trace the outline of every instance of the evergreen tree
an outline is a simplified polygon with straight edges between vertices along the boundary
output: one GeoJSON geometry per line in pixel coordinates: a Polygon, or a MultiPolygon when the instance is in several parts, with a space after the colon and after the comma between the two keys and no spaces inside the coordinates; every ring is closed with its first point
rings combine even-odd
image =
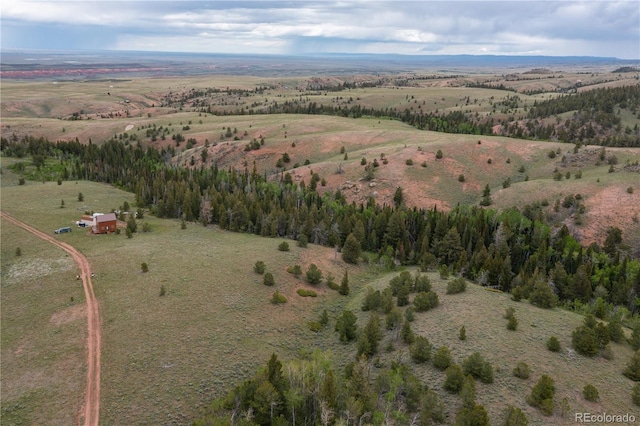
{"type": "Polygon", "coordinates": [[[464,379],[464,375],[462,370],[460,366],[456,364],[453,364],[447,368],[445,372],[446,377],[444,384],[444,389],[451,393],[459,393],[462,387],[464,379]]]}
{"type": "Polygon", "coordinates": [[[471,375],[467,375],[464,379],[462,387],[460,393],[460,397],[462,401],[463,408],[472,409],[476,404],[476,396],[475,381],[471,375]]]}
{"type": "Polygon", "coordinates": [[[553,399],[555,395],[555,387],[553,379],[546,375],[542,375],[537,383],[532,390],[532,392],[527,399],[527,402],[532,406],[539,408],[544,415],[552,415],[554,406],[553,399]]]}
{"type": "Polygon", "coordinates": [[[631,335],[629,341],[630,344],[633,349],[636,350],[640,349],[640,321],[636,321],[631,335]]]}
{"type": "Polygon", "coordinates": [[[509,405],[505,411],[505,415],[504,426],[528,426],[528,420],[524,412],[520,408],[509,405]]]}
{"type": "Polygon", "coordinates": [[[339,289],[339,293],[342,295],[348,295],[350,291],[349,286],[348,270],[345,270],[339,289]]]}
{"type": "Polygon", "coordinates": [[[633,387],[632,394],[632,401],[636,406],[640,406],[640,382],[633,387]]]}
{"type": "Polygon", "coordinates": [[[358,348],[357,357],[363,355],[370,357],[378,352],[378,344],[382,337],[382,333],[379,319],[376,313],[370,315],[369,319],[358,339],[358,348]]]}
{"type": "Polygon", "coordinates": [[[640,350],[636,351],[627,365],[623,373],[624,375],[632,380],[636,381],[640,381],[640,350]]]}
{"type": "Polygon", "coordinates": [[[415,336],[411,328],[409,320],[405,320],[402,327],[400,334],[401,338],[404,343],[411,344],[415,341],[415,336]]]}
{"type": "Polygon", "coordinates": [[[452,363],[452,358],[450,350],[447,346],[441,346],[435,353],[433,357],[433,363],[434,367],[440,370],[446,370],[452,363]]]}
{"type": "Polygon", "coordinates": [[[475,352],[464,360],[462,365],[463,369],[465,375],[471,375],[479,379],[484,383],[493,383],[494,378],[493,369],[491,365],[486,361],[484,359],[480,353],[475,352]]]}
{"type": "Polygon", "coordinates": [[[359,258],[361,254],[361,247],[360,243],[353,233],[350,233],[347,238],[342,248],[342,258],[346,263],[357,264],[359,258]]]}
{"type": "Polygon", "coordinates": [[[336,322],[335,329],[339,334],[340,341],[344,342],[354,340],[356,337],[357,323],[356,325],[357,319],[355,315],[354,315],[352,311],[346,310],[341,315],[336,322]]]}
{"type": "Polygon", "coordinates": [[[463,340],[462,341],[466,340],[466,328],[464,325],[460,328],[459,333],[459,340],[463,340]]]}
{"type": "Polygon", "coordinates": [[[559,341],[556,336],[551,336],[547,341],[547,349],[550,351],[555,352],[559,352],[561,347],[559,341]]]}
{"type": "Polygon", "coordinates": [[[424,363],[430,360],[431,354],[432,346],[426,337],[422,336],[417,336],[414,341],[410,348],[410,354],[412,359],[417,363],[424,363]]]}
{"type": "Polygon", "coordinates": [[[321,271],[316,265],[312,263],[308,268],[306,275],[308,282],[315,285],[319,283],[322,279],[323,275],[321,271]]]}

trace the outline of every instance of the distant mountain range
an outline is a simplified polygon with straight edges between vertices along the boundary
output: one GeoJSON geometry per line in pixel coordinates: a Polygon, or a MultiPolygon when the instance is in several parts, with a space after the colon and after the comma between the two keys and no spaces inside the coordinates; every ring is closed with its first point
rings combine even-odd
{"type": "Polygon", "coordinates": [[[612,71],[621,67],[636,67],[640,65],[640,60],[631,60],[608,57],[572,56],[516,56],[484,55],[410,55],[388,54],[323,53],[297,55],[257,55],[131,51],[47,51],[3,50],[0,57],[0,72],[3,78],[48,78],[58,76],[89,78],[108,75],[195,75],[218,74],[257,75],[296,75],[378,73],[427,71],[434,72],[507,72],[511,70],[520,72],[529,68],[545,67],[561,71],[569,68],[574,71],[602,70],[608,68],[612,71]]]}

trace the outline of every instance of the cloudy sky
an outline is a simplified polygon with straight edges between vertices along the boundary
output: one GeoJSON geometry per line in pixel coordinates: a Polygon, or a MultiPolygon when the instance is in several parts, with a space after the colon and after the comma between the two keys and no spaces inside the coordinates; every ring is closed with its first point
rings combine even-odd
{"type": "Polygon", "coordinates": [[[611,56],[628,59],[640,59],[640,4],[639,0],[545,1],[354,1],[167,1],[140,0],[136,1],[61,1],[1,0],[1,48],[22,49],[101,49],[191,52],[283,54],[303,54],[332,52],[353,53],[542,55],[563,56],[611,56]]]}

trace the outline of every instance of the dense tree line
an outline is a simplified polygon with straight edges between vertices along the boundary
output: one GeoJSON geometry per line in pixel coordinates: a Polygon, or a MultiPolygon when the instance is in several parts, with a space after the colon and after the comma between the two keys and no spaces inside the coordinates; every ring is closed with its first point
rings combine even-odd
{"type": "Polygon", "coordinates": [[[170,152],[149,147],[143,148],[112,139],[99,145],[91,143],[84,145],[77,141],[52,143],[42,138],[26,137],[20,141],[1,139],[2,155],[30,155],[34,158],[55,157],[62,163],[67,177],[111,184],[134,193],[138,207],[149,207],[157,216],[218,225],[224,229],[272,237],[301,238],[316,244],[342,247],[352,233],[350,245],[358,243],[363,251],[375,254],[366,256],[367,260],[392,269],[397,263],[420,265],[423,271],[444,264],[450,272],[463,275],[484,285],[507,291],[515,291],[519,297],[530,298],[543,306],[553,305],[555,296],[561,301],[587,303],[598,297],[611,304],[627,306],[632,312],[637,312],[640,299],[640,262],[630,259],[617,249],[623,239],[618,228],[612,228],[603,248],[596,244],[584,248],[572,237],[566,227],[554,231],[546,224],[541,206],[536,205],[500,212],[475,206],[459,206],[447,213],[432,209],[422,209],[399,206],[377,205],[373,199],[364,204],[348,203],[340,191],[328,191],[321,195],[302,181],[297,185],[286,172],[270,178],[257,172],[255,165],[252,170],[220,169],[216,165],[206,168],[188,168],[170,165],[170,152]]]}

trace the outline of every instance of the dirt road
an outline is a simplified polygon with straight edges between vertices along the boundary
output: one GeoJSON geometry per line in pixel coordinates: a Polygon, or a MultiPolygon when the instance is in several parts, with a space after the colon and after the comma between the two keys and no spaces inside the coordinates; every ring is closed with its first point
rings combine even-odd
{"type": "Polygon", "coordinates": [[[39,237],[64,250],[71,255],[79,267],[87,304],[88,328],[88,356],[87,385],[84,409],[84,426],[97,426],[99,419],[100,393],[100,370],[101,336],[99,309],[92,286],[90,265],[86,257],[73,247],[12,217],[4,211],[0,211],[0,216],[19,227],[24,229],[39,237]]]}

